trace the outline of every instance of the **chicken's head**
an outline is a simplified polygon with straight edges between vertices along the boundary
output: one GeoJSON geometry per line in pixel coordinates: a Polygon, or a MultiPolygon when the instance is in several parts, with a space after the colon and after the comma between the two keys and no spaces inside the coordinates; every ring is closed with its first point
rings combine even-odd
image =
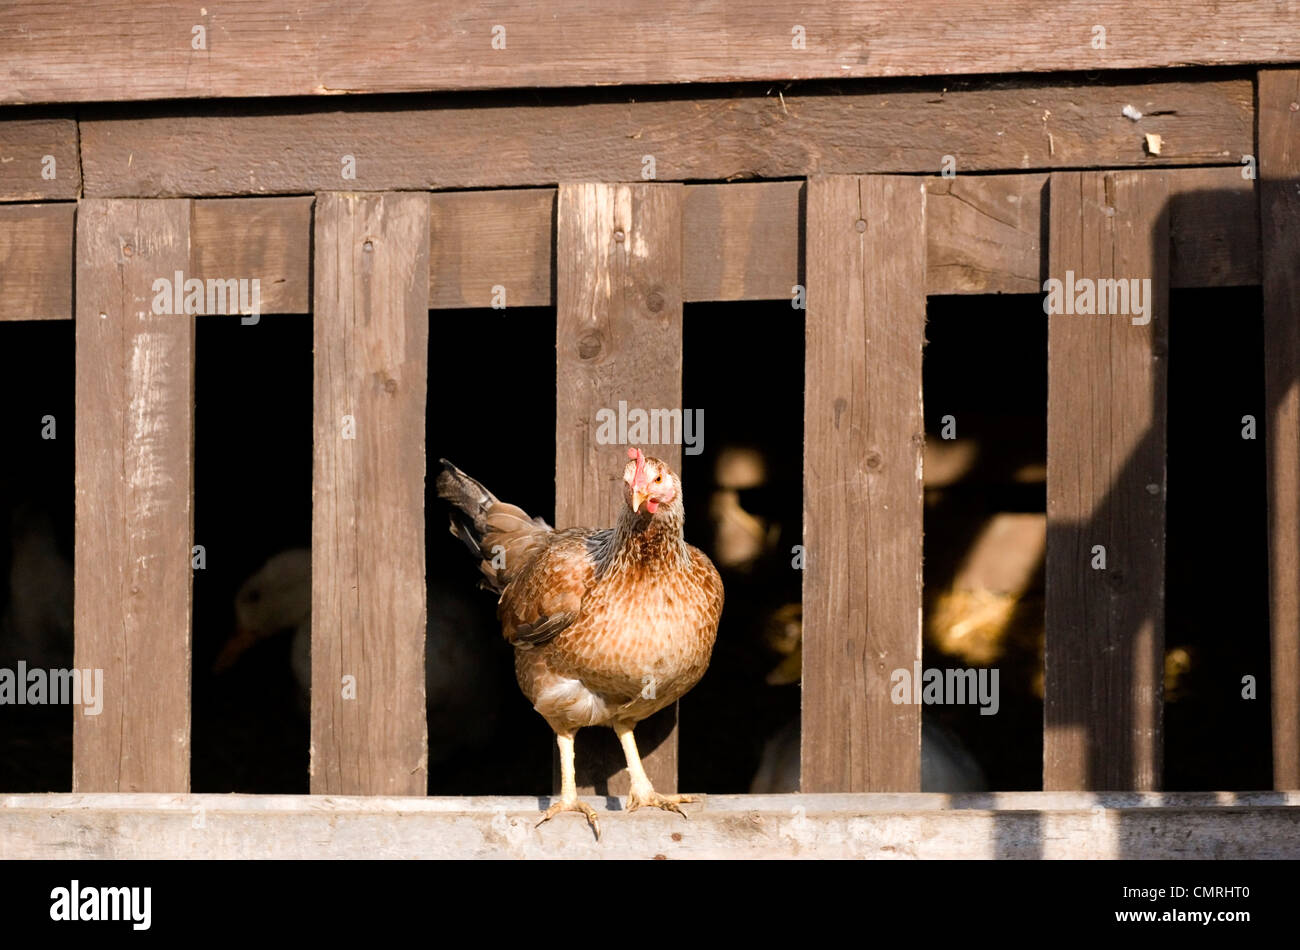
{"type": "Polygon", "coordinates": [[[680,479],[665,462],[653,457],[645,457],[639,448],[632,447],[628,451],[629,461],[625,467],[624,480],[626,486],[625,497],[632,512],[639,512],[643,504],[648,514],[655,515],[661,506],[669,506],[679,499],[681,492],[680,479]]]}

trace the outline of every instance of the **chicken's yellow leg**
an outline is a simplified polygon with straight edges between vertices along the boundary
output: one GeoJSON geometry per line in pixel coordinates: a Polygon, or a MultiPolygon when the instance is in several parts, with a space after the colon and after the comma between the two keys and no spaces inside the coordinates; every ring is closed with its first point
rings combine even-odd
{"type": "Polygon", "coordinates": [[[596,838],[600,839],[600,829],[595,810],[588,804],[580,800],[577,795],[576,784],[574,741],[575,733],[557,733],[557,743],[560,755],[561,773],[561,798],[549,807],[538,822],[538,826],[562,811],[574,811],[585,815],[595,834],[596,838]]]}
{"type": "Polygon", "coordinates": [[[690,803],[696,801],[694,797],[687,795],[662,795],[656,792],[644,770],[635,741],[632,725],[620,723],[614,726],[625,755],[631,783],[628,798],[627,811],[632,812],[643,806],[651,806],[669,810],[688,817],[678,806],[682,803],[690,803]]]}

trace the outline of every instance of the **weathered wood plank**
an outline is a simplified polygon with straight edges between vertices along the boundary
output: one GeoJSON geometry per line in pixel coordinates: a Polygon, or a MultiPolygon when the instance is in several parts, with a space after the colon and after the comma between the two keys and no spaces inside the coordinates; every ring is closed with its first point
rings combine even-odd
{"type": "Polygon", "coordinates": [[[429,211],[426,194],[323,194],[316,198],[314,242],[314,439],[312,545],[312,706],[311,789],[314,794],[424,794],[427,788],[427,743],[424,677],[426,612],[424,490],[428,336],[429,211]]]}
{"type": "MultiPolygon", "coordinates": [[[[613,526],[621,500],[621,476],[627,461],[627,445],[598,443],[596,411],[606,407],[618,413],[620,402],[647,410],[682,408],[682,262],[683,186],[673,184],[561,184],[558,194],[556,252],[557,268],[556,526],[613,526]]],[[[628,783],[622,752],[610,729],[589,729],[579,734],[577,749],[578,785],[610,795],[626,794],[628,783]]],[[[676,704],[643,723],[635,732],[648,776],[658,792],[676,791],[677,778],[676,704]]],[[[644,448],[681,472],[681,444],[655,444],[644,448]]]]}
{"type": "Polygon", "coordinates": [[[1028,72],[1300,61],[1294,5],[1273,0],[1238,0],[1227,7],[1204,0],[1152,0],[1136,8],[1124,0],[1070,0],[1046,12],[1036,0],[1014,0],[992,5],[976,0],[885,0],[867,5],[846,0],[825,0],[797,10],[774,0],[699,5],[688,0],[669,0],[649,6],[626,0],[558,6],[547,0],[466,5],[398,0],[366,9],[364,17],[339,0],[314,4],[219,0],[184,17],[166,0],[96,0],[75,10],[15,5],[0,9],[0,103],[344,94],[425,90],[1028,72]]]}
{"type": "Polygon", "coordinates": [[[48,201],[78,198],[81,186],[77,124],[73,118],[10,118],[0,120],[0,201],[48,201]]]}
{"type": "MultiPolygon", "coordinates": [[[[430,308],[441,309],[491,305],[494,285],[506,286],[508,306],[545,306],[553,304],[554,189],[528,189],[503,192],[436,193],[431,196],[430,308]]],[[[1041,196],[1045,173],[928,178],[927,294],[1037,293],[1047,275],[1041,236],[1041,196]]],[[[801,182],[775,182],[687,186],[684,210],[684,298],[688,301],[785,298],[802,278],[800,227],[801,182]]],[[[196,200],[191,233],[198,276],[258,276],[262,281],[262,312],[302,313],[310,309],[308,243],[312,197],[257,198],[196,200]]],[[[1235,167],[1177,169],[1169,173],[1172,287],[1244,286],[1259,283],[1258,210],[1252,183],[1235,167]]],[[[0,206],[0,319],[71,318],[72,204],[0,206]]]]}
{"type": "MultiPolygon", "coordinates": [[[[931,294],[994,293],[1039,293],[1046,277],[1042,196],[1048,175],[1031,173],[1003,175],[960,175],[952,179],[929,179],[927,292],[931,294]]],[[[1258,211],[1253,182],[1243,176],[1241,166],[1173,169],[1169,173],[1171,253],[1171,285],[1176,288],[1253,285],[1259,282],[1259,247],[1256,239],[1258,211]]]]}
{"type": "Polygon", "coordinates": [[[535,93],[507,99],[468,97],[399,113],[372,106],[235,114],[206,103],[187,116],[158,108],[86,115],[80,125],[85,194],[105,196],[199,196],[312,192],[332,189],[403,190],[547,186],[566,181],[640,181],[650,156],[659,181],[730,181],[743,178],[794,178],[816,174],[939,173],[947,155],[954,159],[957,176],[984,170],[1025,170],[1117,165],[1178,165],[1234,162],[1253,150],[1253,83],[1247,78],[1204,82],[1170,81],[1049,86],[958,80],[901,88],[894,86],[757,95],[754,90],[692,90],[695,99],[629,98],[615,89],[553,97],[538,104],[535,93]],[[1160,156],[1146,154],[1144,132],[1163,136],[1160,156]],[[1120,113],[1127,103],[1146,113],[1136,124],[1120,113]],[[484,141],[501,143],[485,161],[484,141]]]}
{"type": "Polygon", "coordinates": [[[965,175],[927,180],[927,291],[931,293],[1039,293],[1042,282],[1042,193],[1048,177],[1045,173],[1016,175],[965,175]]]}
{"type": "MultiPolygon", "coordinates": [[[[929,179],[927,292],[931,294],[987,293],[1037,293],[1048,276],[1042,243],[1042,196],[1047,174],[1015,174],[929,179]]],[[[1167,177],[1170,197],[1169,224],[1171,235],[1171,285],[1176,288],[1250,285],[1259,282],[1259,242],[1249,239],[1256,229],[1258,216],[1253,181],[1244,178],[1239,167],[1172,169],[1167,177]]]]}
{"type": "Polygon", "coordinates": [[[1259,132],[1260,214],[1265,340],[1266,438],[1269,512],[1273,754],[1275,788],[1300,788],[1300,70],[1264,70],[1259,73],[1259,132]]]}
{"type": "Polygon", "coordinates": [[[0,205],[0,320],[71,319],[76,205],[72,202],[46,204],[22,204],[0,205]]]}
{"type": "Polygon", "coordinates": [[[921,391],[925,313],[926,207],[924,183],[916,178],[870,176],[811,179],[807,186],[807,287],[805,378],[804,543],[807,558],[803,584],[804,621],[801,786],[804,791],[919,791],[920,783],[921,706],[891,701],[891,673],[902,668],[910,678],[921,653],[922,453],[924,438],[921,391]]]}
{"type": "Polygon", "coordinates": [[[313,198],[308,195],[267,201],[258,199],[199,200],[194,203],[192,235],[195,276],[201,279],[258,279],[260,283],[260,310],[265,313],[306,313],[310,308],[310,236],[313,198]]]}
{"type": "Polygon", "coordinates": [[[792,298],[794,285],[802,281],[801,200],[804,184],[798,181],[687,186],[685,197],[684,218],[684,268],[685,294],[688,301],[756,300],[792,298]]]}
{"type": "Polygon", "coordinates": [[[0,859],[253,859],[604,858],[608,859],[965,858],[1294,859],[1300,857],[1300,793],[1069,794],[1036,792],[971,795],[909,794],[713,796],[690,808],[691,821],[650,808],[630,814],[599,798],[587,799],[600,815],[602,838],[595,841],[584,821],[553,821],[536,829],[537,798],[362,798],[261,795],[15,795],[0,797],[0,859]]]}
{"type": "Polygon", "coordinates": [[[1156,789],[1161,782],[1162,752],[1166,403],[1169,239],[1167,178],[1162,172],[1073,172],[1053,174],[1050,184],[1050,275],[1062,281],[1148,280],[1143,316],[1130,298],[1126,307],[1103,290],[1109,315],[1054,312],[1049,316],[1044,789],[1156,789]]]}
{"type": "Polygon", "coordinates": [[[1250,239],[1258,230],[1258,205],[1255,192],[1256,182],[1243,176],[1243,166],[1170,170],[1166,178],[1169,193],[1170,281],[1173,288],[1197,288],[1221,286],[1249,286],[1258,284],[1260,279],[1259,241],[1250,239]]]}
{"type": "Polygon", "coordinates": [[[75,665],[80,670],[103,670],[101,714],[74,714],[74,791],[187,792],[189,787],[191,634],[192,605],[194,317],[165,302],[157,313],[154,280],[189,270],[190,201],[83,200],[77,222],[76,317],[75,665]]]}
{"type": "Polygon", "coordinates": [[[430,305],[436,309],[492,306],[500,288],[506,306],[549,306],[553,303],[552,268],[556,193],[554,189],[525,189],[489,192],[450,192],[431,195],[430,305]]]}

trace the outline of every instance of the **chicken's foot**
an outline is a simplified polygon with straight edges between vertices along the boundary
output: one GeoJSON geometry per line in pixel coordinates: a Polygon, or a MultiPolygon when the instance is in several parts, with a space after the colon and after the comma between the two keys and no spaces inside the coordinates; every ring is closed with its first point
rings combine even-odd
{"type": "Polygon", "coordinates": [[[585,816],[595,835],[596,839],[600,840],[600,828],[596,813],[593,807],[577,798],[574,756],[574,735],[557,733],[557,744],[560,752],[561,768],[561,797],[548,808],[537,823],[536,828],[548,821],[557,814],[568,811],[581,813],[585,816]]]}
{"type": "Polygon", "coordinates": [[[614,727],[624,751],[627,762],[631,785],[627,799],[627,812],[632,812],[643,806],[655,807],[674,812],[685,818],[690,817],[678,806],[683,803],[692,803],[698,800],[694,796],[679,794],[664,795],[655,791],[643,768],[633,734],[633,726],[617,723],[614,727]]]}

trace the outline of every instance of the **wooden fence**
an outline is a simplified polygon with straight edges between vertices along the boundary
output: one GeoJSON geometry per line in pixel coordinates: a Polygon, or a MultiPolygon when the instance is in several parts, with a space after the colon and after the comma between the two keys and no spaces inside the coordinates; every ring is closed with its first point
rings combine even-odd
{"type": "MultiPolygon", "coordinates": [[[[617,448],[595,444],[595,409],[613,404],[681,405],[683,303],[788,298],[805,287],[803,792],[844,796],[722,801],[704,808],[699,853],[831,853],[820,833],[838,827],[847,854],[888,851],[884,813],[902,839],[920,841],[932,799],[847,796],[920,790],[920,707],[890,702],[888,672],[921,659],[922,359],[927,294],[1039,293],[1048,276],[1150,277],[1155,291],[1151,323],[1049,317],[1048,498],[1044,794],[955,800],[944,845],[913,853],[959,853],[965,833],[993,853],[1040,854],[1052,820],[1084,854],[1092,807],[1142,810],[1138,822],[1204,821],[1209,853],[1272,847],[1295,828],[1300,769],[1300,69],[1101,82],[934,83],[914,87],[623,98],[607,90],[533,103],[463,99],[375,104],[140,107],[7,114],[1,122],[0,251],[0,319],[76,320],[76,666],[105,670],[103,715],[75,718],[73,795],[0,798],[0,854],[54,854],[56,839],[33,816],[56,815],[58,828],[99,807],[109,827],[163,828],[189,791],[195,316],[152,313],[155,277],[260,277],[263,312],[314,313],[314,403],[311,792],[329,796],[423,796],[427,770],[423,695],[425,418],[431,310],[487,306],[503,287],[510,305],[556,307],[556,522],[609,522],[617,448]],[[1093,799],[1052,794],[1161,787],[1167,327],[1169,289],[1262,284],[1265,308],[1274,782],[1265,797],[1093,799]],[[814,824],[818,846],[760,819],[793,809],[814,824]],[[1007,838],[1006,815],[1029,809],[1057,816],[1007,838]],[[345,670],[365,686],[348,702],[335,687],[345,670]],[[1087,570],[1093,545],[1106,545],[1108,571],[1087,570]],[[1147,115],[1138,126],[1119,111],[1130,102],[1147,115]],[[654,158],[656,181],[640,181],[646,155],[654,158]],[[31,173],[52,155],[57,178],[31,173]],[[936,174],[955,155],[956,177],[936,174]],[[91,793],[163,793],[135,799],[91,793]]],[[[424,806],[344,799],[322,806],[193,797],[234,824],[216,853],[242,853],[238,828],[282,829],[356,806],[361,835],[391,813],[421,813],[474,853],[528,852],[514,818],[537,803],[503,799],[424,806]]],[[[898,74],[889,42],[861,69],[828,54],[766,67],[645,58],[609,66],[599,55],[563,74],[572,83],[898,74]]],[[[1244,52],[1191,56],[1175,3],[1152,2],[1141,12],[1155,45],[1113,53],[1103,66],[1300,60],[1295,36],[1266,26],[1273,3],[1243,3],[1244,52]]],[[[497,87],[501,76],[477,61],[432,77],[412,59],[381,75],[348,54],[297,92],[497,87]]],[[[38,49],[3,68],[0,101],[68,103],[93,97],[79,71],[38,49]]],[[[195,95],[191,81],[160,65],[137,77],[108,32],[102,33],[104,94],[121,99],[195,95]]],[[[256,71],[238,70],[219,55],[200,95],[267,95],[256,71]]],[[[677,778],[675,730],[645,761],[657,789],[672,790],[677,778]]],[[[970,69],[1024,70],[1032,48],[960,59],[970,69]]],[[[510,84],[555,78],[534,52],[510,84]]],[[[1116,853],[1188,853],[1119,835],[1116,853]]],[[[593,7],[592,39],[632,27],[593,7]]],[[[920,74],[948,69],[942,29],[931,60],[911,65],[920,74]]],[[[151,853],[194,853],[179,831],[151,853]]],[[[135,855],[102,835],[87,851],[135,855]]],[[[645,834],[681,836],[656,816],[645,834]]],[[[638,837],[627,854],[659,847],[638,837]]]]}

